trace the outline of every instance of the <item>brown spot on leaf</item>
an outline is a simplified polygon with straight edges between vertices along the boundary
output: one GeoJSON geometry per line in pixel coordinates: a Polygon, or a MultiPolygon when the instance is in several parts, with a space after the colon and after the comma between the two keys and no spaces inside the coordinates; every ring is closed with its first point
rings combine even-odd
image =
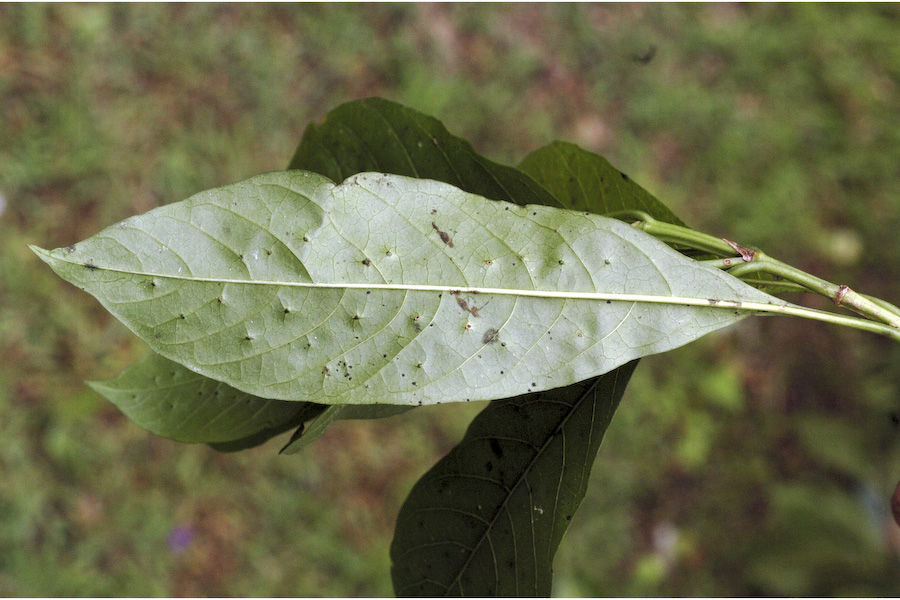
{"type": "Polygon", "coordinates": [[[440,229],[436,224],[437,223],[432,222],[432,227],[438,234],[441,240],[447,245],[453,249],[454,245],[450,235],[440,229]]]}
{"type": "Polygon", "coordinates": [[[464,311],[469,313],[475,317],[479,317],[479,310],[485,306],[480,307],[470,306],[466,300],[462,298],[459,292],[451,292],[455,295],[458,306],[464,311]]]}
{"type": "Polygon", "coordinates": [[[485,332],[482,338],[482,344],[489,344],[496,343],[499,339],[499,331],[494,328],[488,328],[485,332]]]}

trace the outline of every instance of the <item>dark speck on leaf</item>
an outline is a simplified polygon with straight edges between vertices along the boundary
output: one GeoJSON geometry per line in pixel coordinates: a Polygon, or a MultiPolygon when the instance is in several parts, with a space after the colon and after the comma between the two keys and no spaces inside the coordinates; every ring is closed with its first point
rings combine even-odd
{"type": "Polygon", "coordinates": [[[623,180],[628,181],[629,177],[624,173],[620,173],[623,180]]]}
{"type": "Polygon", "coordinates": [[[97,266],[90,262],[86,262],[82,264],[85,268],[91,271],[97,270],[98,268],[97,266]]]}
{"type": "Polygon", "coordinates": [[[504,453],[501,446],[499,442],[496,438],[490,438],[489,444],[492,452],[498,458],[502,458],[504,453]]]}
{"type": "Polygon", "coordinates": [[[367,258],[362,261],[362,264],[366,266],[370,266],[371,265],[371,261],[367,258]]]}
{"type": "Polygon", "coordinates": [[[66,248],[69,253],[71,253],[75,252],[76,249],[74,245],[71,245],[66,248]]]}
{"type": "Polygon", "coordinates": [[[482,344],[491,344],[496,343],[499,339],[499,331],[494,328],[489,328],[484,332],[482,339],[482,344]]]}
{"type": "Polygon", "coordinates": [[[432,227],[438,234],[441,240],[448,246],[452,248],[454,247],[454,245],[450,235],[440,229],[436,224],[437,223],[432,222],[432,227]]]}

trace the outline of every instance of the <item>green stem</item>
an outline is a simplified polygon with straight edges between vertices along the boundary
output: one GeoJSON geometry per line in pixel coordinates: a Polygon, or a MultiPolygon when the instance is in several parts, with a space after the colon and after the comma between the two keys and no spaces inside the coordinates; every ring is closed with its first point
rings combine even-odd
{"type": "Polygon", "coordinates": [[[830,299],[840,306],[844,306],[866,317],[880,321],[900,330],[900,312],[892,310],[883,304],[872,300],[844,285],[838,285],[824,280],[766,255],[762,252],[756,252],[751,262],[738,265],[728,272],[736,277],[754,271],[769,273],[798,284],[830,299]]]}
{"type": "MultiPolygon", "coordinates": [[[[885,301],[858,293],[847,286],[831,283],[773,258],[760,251],[748,249],[735,243],[684,227],[660,221],[641,211],[623,211],[610,216],[636,221],[632,225],[664,241],[685,246],[723,257],[703,262],[717,268],[727,268],[729,274],[743,279],[752,274],[763,273],[776,276],[785,282],[771,282],[773,286],[799,287],[829,298],[839,306],[844,306],[870,319],[888,325],[887,334],[900,341],[900,309],[885,301]]],[[[884,325],[837,315],[830,321],[857,328],[886,333],[884,325]],[[870,323],[873,327],[860,327],[861,323],[870,323]]],[[[759,279],[754,279],[753,283],[761,283],[759,279]]],[[[815,311],[827,315],[833,313],[815,311]]],[[[818,315],[819,320],[827,320],[818,315]]]]}

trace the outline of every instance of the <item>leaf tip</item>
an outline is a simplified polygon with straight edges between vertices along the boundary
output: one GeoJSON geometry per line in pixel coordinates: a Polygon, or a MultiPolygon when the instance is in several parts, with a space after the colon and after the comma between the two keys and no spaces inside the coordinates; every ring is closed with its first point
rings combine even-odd
{"type": "Polygon", "coordinates": [[[43,260],[45,257],[49,257],[50,253],[51,252],[38,246],[33,244],[28,244],[28,248],[35,254],[43,260]]]}

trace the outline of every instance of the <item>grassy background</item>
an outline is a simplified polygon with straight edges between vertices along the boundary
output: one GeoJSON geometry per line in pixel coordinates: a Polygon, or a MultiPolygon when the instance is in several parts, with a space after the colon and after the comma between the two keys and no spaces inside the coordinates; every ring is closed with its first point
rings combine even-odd
{"type": "MultiPolygon", "coordinates": [[[[305,124],[353,97],[380,95],[435,115],[488,156],[512,163],[552,139],[567,139],[604,155],[700,229],[762,247],[774,256],[894,302],[900,301],[900,111],[900,10],[894,5],[512,5],[217,6],[213,5],[5,5],[0,9],[0,595],[390,595],[388,548],[396,511],[415,479],[458,440],[474,413],[471,406],[424,409],[380,422],[339,424],[301,456],[277,457],[278,442],[234,456],[154,438],[133,426],[81,382],[115,375],[145,350],[88,296],[59,281],[25,246],[65,246],[133,213],[287,164],[305,124]]],[[[900,531],[888,515],[887,500],[900,475],[900,347],[876,336],[773,317],[749,322],[641,365],[603,444],[589,493],[556,559],[554,584],[561,595],[894,595],[900,592],[900,531]]]]}

